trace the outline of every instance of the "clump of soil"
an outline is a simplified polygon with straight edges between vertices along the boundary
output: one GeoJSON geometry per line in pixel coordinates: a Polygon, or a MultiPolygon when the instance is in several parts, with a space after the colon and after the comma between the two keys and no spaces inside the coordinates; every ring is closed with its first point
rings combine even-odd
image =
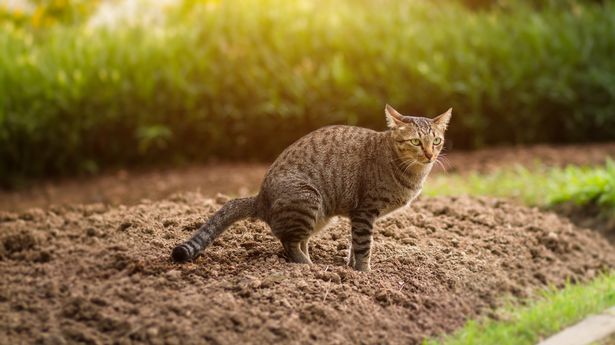
{"type": "Polygon", "coordinates": [[[158,202],[144,201],[132,207],[94,205],[51,208],[47,211],[35,210],[20,214],[8,213],[0,214],[0,338],[9,343],[61,344],[78,342],[101,343],[235,344],[240,343],[419,343],[423,338],[454,330],[469,318],[489,312],[507,294],[524,297],[547,284],[563,285],[567,279],[581,282],[615,266],[615,254],[612,247],[595,232],[580,228],[554,214],[490,198],[439,198],[418,200],[413,206],[378,221],[371,273],[359,273],[344,266],[349,237],[349,223],[341,218],[310,243],[314,265],[287,264],[280,247],[264,223],[246,220],[235,224],[195,261],[181,266],[168,260],[172,247],[187,237],[208,217],[219,208],[226,198],[208,199],[199,194],[183,194],[158,202]]]}

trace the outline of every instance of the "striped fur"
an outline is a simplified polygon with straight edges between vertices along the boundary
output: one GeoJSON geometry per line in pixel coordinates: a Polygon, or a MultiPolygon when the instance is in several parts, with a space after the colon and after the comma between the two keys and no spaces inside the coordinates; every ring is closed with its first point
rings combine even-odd
{"type": "Polygon", "coordinates": [[[433,119],[418,117],[403,116],[388,105],[385,109],[389,130],[382,132],[351,126],[332,126],[319,129],[300,139],[285,150],[272,165],[266,175],[258,195],[252,198],[236,199],[229,202],[195,233],[190,240],[173,249],[172,258],[180,262],[192,259],[235,221],[249,217],[261,218],[270,226],[274,235],[279,238],[290,260],[299,263],[311,263],[309,252],[309,240],[332,216],[341,215],[350,217],[352,228],[352,237],[348,263],[357,270],[366,271],[370,269],[370,258],[373,234],[373,224],[376,219],[411,202],[420,192],[423,184],[442,148],[444,134],[451,115],[451,110],[433,119]]]}
{"type": "Polygon", "coordinates": [[[182,262],[187,261],[193,258],[202,250],[210,244],[229,226],[236,221],[246,218],[255,216],[256,197],[247,198],[235,199],[228,202],[217,212],[193,235],[191,239],[174,248],[172,255],[173,260],[177,262],[182,262]]]}

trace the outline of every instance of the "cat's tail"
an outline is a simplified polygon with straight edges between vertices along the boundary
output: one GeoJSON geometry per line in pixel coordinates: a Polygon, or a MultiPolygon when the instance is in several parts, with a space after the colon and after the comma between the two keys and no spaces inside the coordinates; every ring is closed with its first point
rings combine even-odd
{"type": "Polygon", "coordinates": [[[200,228],[189,240],[175,247],[172,252],[171,257],[176,262],[185,262],[193,259],[196,255],[210,244],[228,227],[235,222],[245,218],[257,216],[256,206],[257,202],[256,197],[249,197],[236,199],[229,201],[219,210],[204,224],[200,228]]]}

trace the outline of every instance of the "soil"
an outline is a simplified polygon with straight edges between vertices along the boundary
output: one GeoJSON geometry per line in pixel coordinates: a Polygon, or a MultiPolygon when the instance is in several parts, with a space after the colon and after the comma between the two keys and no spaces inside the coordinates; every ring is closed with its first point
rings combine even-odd
{"type": "MultiPolygon", "coordinates": [[[[0,210],[18,211],[34,207],[47,207],[51,205],[66,205],[81,203],[135,204],[144,198],[160,200],[178,192],[197,191],[212,197],[219,193],[240,196],[252,194],[256,192],[270,163],[211,163],[202,165],[197,164],[182,168],[149,170],[121,170],[102,174],[98,176],[44,181],[40,181],[29,187],[14,191],[0,191],[0,210]]],[[[615,142],[602,144],[572,145],[564,146],[542,145],[527,147],[499,147],[468,152],[451,150],[445,154],[443,166],[448,173],[464,173],[469,171],[488,172],[496,169],[513,165],[519,165],[531,168],[539,162],[551,166],[563,166],[568,164],[587,165],[603,164],[608,156],[615,157],[615,142]]],[[[432,174],[443,173],[442,167],[436,166],[432,174]]]]}
{"type": "Polygon", "coordinates": [[[566,203],[555,206],[554,209],[557,213],[564,217],[566,217],[579,226],[589,228],[600,233],[604,237],[612,244],[615,245],[615,214],[607,212],[603,209],[594,203],[586,205],[580,206],[574,203],[566,203]]]}
{"type": "Polygon", "coordinates": [[[17,213],[4,212],[0,216],[0,337],[5,344],[31,343],[48,344],[84,343],[221,344],[255,343],[418,344],[424,338],[455,330],[471,317],[491,314],[507,295],[526,298],[547,285],[561,286],[567,281],[584,281],[615,267],[615,252],[610,244],[596,232],[575,225],[555,214],[493,198],[442,198],[420,199],[412,206],[377,221],[372,271],[364,274],[344,266],[349,237],[348,221],[339,219],[310,243],[314,265],[288,264],[265,223],[247,220],[234,224],[195,261],[181,266],[168,260],[172,246],[185,239],[229,198],[210,199],[198,193],[179,194],[157,202],[144,200],[131,207],[99,204],[60,206],[17,213]]]}

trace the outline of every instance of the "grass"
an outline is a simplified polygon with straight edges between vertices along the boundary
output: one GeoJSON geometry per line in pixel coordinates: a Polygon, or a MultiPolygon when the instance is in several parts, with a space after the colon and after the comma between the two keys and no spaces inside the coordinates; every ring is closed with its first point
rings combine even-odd
{"type": "Polygon", "coordinates": [[[550,206],[570,202],[578,205],[595,204],[615,216],[615,162],[608,160],[603,166],[595,167],[588,167],[570,166],[563,168],[550,168],[539,165],[535,168],[518,167],[498,170],[487,174],[482,174],[474,172],[466,175],[456,175],[458,174],[432,176],[426,185],[424,191],[425,195],[433,196],[440,195],[483,195],[515,198],[529,205],[542,206],[550,206]]]}
{"type": "Polygon", "coordinates": [[[0,184],[9,184],[13,178],[91,172],[108,166],[201,160],[216,156],[225,159],[272,158],[291,142],[315,127],[336,123],[356,124],[373,128],[384,128],[383,105],[389,102],[405,113],[433,116],[451,106],[456,110],[448,135],[459,148],[498,142],[529,142],[603,140],[615,137],[615,60],[611,57],[615,47],[615,2],[552,1],[537,10],[520,1],[503,8],[473,11],[453,1],[355,0],[324,1],[247,0],[239,1],[185,1],[164,10],[166,20],[160,24],[121,23],[112,28],[86,26],[87,20],[35,28],[5,20],[0,24],[0,184]]]}
{"type": "Polygon", "coordinates": [[[553,288],[546,290],[537,300],[526,306],[522,306],[512,303],[498,312],[503,321],[497,321],[489,319],[468,322],[463,328],[452,335],[439,339],[428,340],[423,343],[427,345],[460,345],[464,344],[499,345],[514,345],[535,344],[543,338],[553,334],[561,329],[578,321],[590,314],[600,312],[615,304],[615,272],[601,276],[586,284],[569,284],[564,288],[560,290],[553,288]]]}

